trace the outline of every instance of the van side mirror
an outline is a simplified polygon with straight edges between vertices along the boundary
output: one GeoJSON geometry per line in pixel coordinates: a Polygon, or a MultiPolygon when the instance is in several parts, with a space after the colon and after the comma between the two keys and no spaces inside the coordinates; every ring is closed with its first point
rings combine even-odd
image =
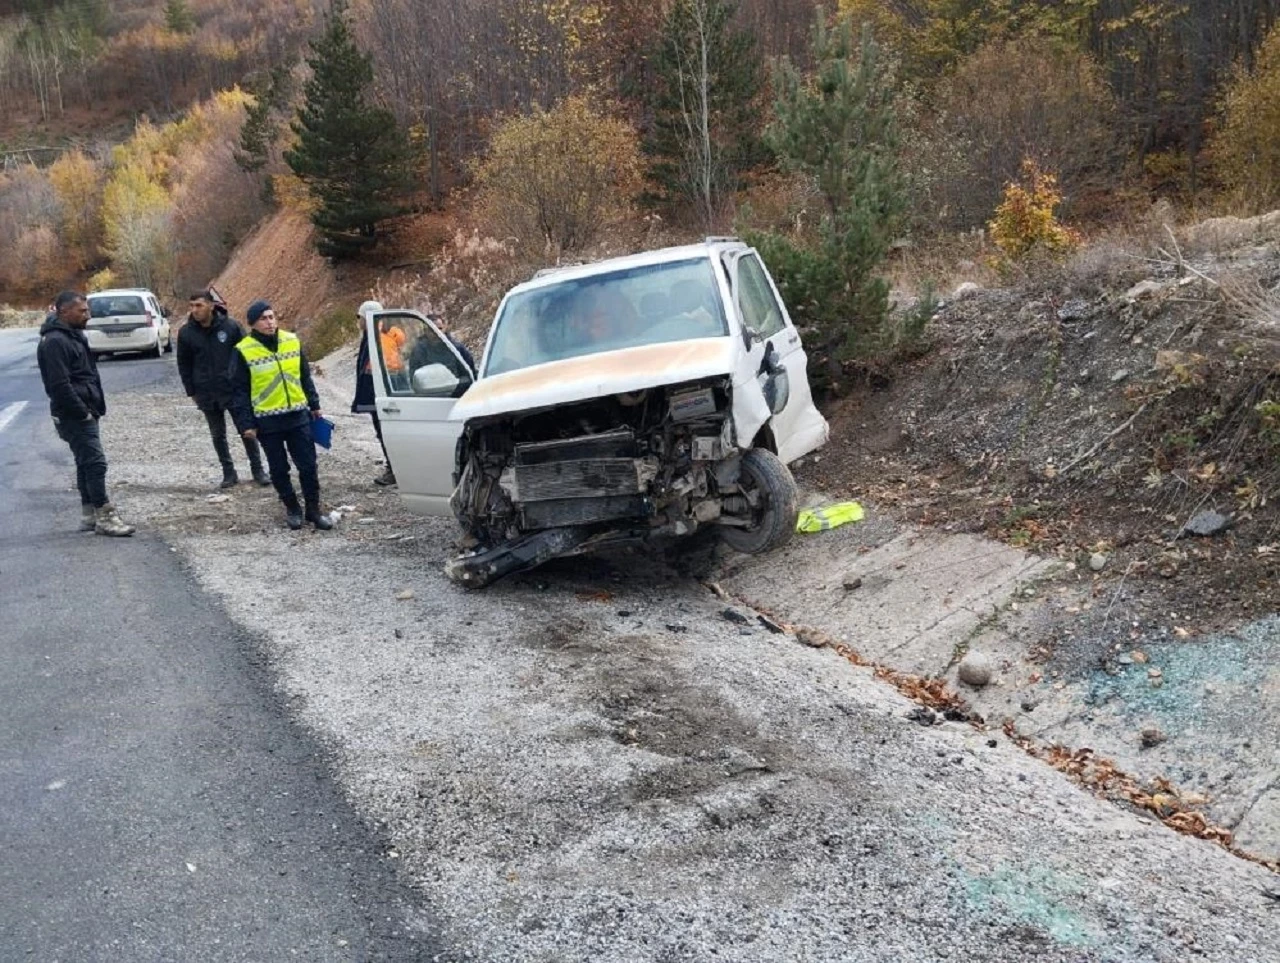
{"type": "MultiPolygon", "coordinates": [[[[412,386],[415,394],[438,397],[451,397],[465,383],[444,364],[432,363],[416,369],[412,377],[412,386]]],[[[471,383],[468,378],[465,384],[471,383]]]]}

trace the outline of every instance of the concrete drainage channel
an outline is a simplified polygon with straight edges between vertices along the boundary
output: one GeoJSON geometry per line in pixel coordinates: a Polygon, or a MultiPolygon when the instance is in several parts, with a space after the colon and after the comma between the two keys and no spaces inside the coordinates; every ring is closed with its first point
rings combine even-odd
{"type": "Polygon", "coordinates": [[[844,657],[879,668],[879,675],[922,704],[955,713],[958,699],[988,729],[1005,733],[1017,744],[1097,793],[1144,809],[1173,829],[1218,842],[1237,855],[1280,870],[1280,750],[1271,736],[1280,722],[1280,677],[1271,654],[1280,635],[1280,619],[1266,619],[1233,632],[1187,643],[1174,635],[1162,643],[1132,642],[1102,668],[1054,671],[1055,654],[1069,665],[1071,653],[1054,653],[1042,644],[1050,622],[1080,613],[1098,593],[1093,577],[1100,569],[1041,560],[987,538],[898,528],[874,516],[869,524],[796,540],[781,558],[732,560],[714,587],[792,627],[800,643],[831,644],[844,657]]]}
{"type": "MultiPolygon", "coordinates": [[[[878,519],[804,539],[767,559],[734,559],[714,577],[728,595],[759,600],[781,620],[818,627],[903,674],[897,690],[876,679],[872,670],[779,635],[646,552],[563,561],[474,594],[450,585],[442,575],[453,526],[405,515],[394,495],[373,490],[376,444],[364,419],[337,415],[339,443],[320,462],[328,503],[346,507],[335,533],[285,532],[270,494],[242,485],[224,502],[209,502],[210,456],[197,413],[175,413],[172,396],[120,397],[104,427],[123,508],[181,552],[203,587],[257,637],[296,719],[330,747],[336,778],[437,922],[446,960],[593,962],[693,960],[1181,962],[1193,956],[1222,963],[1280,958],[1273,908],[1274,874],[1096,798],[1020,750],[1003,734],[944,719],[924,726],[906,676],[928,674],[927,643],[948,645],[941,666],[989,627],[991,599],[1004,606],[1045,570],[1015,551],[962,537],[942,549],[878,519]],[[863,564],[859,588],[842,587],[855,562],[863,564]]],[[[341,411],[346,397],[320,379],[328,411],[341,411]]]]}

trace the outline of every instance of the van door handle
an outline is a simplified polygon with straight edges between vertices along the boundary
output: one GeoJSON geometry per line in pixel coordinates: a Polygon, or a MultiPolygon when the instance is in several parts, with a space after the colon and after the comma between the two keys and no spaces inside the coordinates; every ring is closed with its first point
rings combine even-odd
{"type": "Polygon", "coordinates": [[[398,414],[402,411],[396,404],[389,404],[382,406],[381,410],[387,414],[398,414]]]}

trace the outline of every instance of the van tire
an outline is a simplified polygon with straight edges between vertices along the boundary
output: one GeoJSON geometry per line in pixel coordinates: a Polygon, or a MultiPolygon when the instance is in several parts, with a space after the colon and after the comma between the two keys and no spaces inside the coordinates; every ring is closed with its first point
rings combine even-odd
{"type": "Polygon", "coordinates": [[[752,448],[741,457],[742,486],[763,495],[763,504],[752,527],[746,528],[725,526],[721,530],[721,538],[729,548],[745,554],[758,554],[781,547],[789,541],[795,531],[798,515],[798,490],[792,474],[779,457],[766,449],[752,448]]]}

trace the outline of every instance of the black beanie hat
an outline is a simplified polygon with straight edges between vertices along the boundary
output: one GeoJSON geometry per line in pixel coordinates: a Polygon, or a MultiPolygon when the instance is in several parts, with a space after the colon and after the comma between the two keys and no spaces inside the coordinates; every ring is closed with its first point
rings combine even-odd
{"type": "Polygon", "coordinates": [[[271,310],[271,306],[266,300],[257,300],[250,305],[246,314],[247,321],[251,325],[255,324],[266,311],[271,310]]]}

